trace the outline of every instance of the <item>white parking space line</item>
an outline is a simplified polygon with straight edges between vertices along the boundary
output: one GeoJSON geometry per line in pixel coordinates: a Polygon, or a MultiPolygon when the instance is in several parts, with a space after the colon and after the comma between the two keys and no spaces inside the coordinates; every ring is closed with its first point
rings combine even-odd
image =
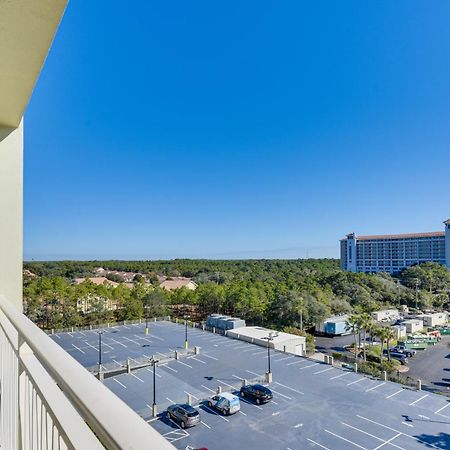
{"type": "Polygon", "coordinates": [[[309,365],[301,367],[300,369],[299,367],[299,370],[303,370],[309,368],[319,365],[318,363],[314,363],[314,364],[309,365]]]}
{"type": "Polygon", "coordinates": [[[199,362],[203,364],[207,364],[206,362],[194,356],[190,356],[189,358],[188,356],[188,359],[193,360],[199,362]]]}
{"type": "Polygon", "coordinates": [[[73,334],[70,332],[67,333],[73,338],[73,334]]]}
{"type": "Polygon", "coordinates": [[[196,395],[190,393],[186,391],[183,392],[188,395],[189,395],[196,400],[199,400],[199,398],[195,396],[196,395]]]}
{"type": "Polygon", "coordinates": [[[304,393],[293,388],[285,385],[278,382],[275,382],[275,384],[276,384],[290,390],[299,394],[304,395],[304,393]]]}
{"type": "Polygon", "coordinates": [[[240,410],[238,412],[243,415],[245,416],[248,415],[240,410]]]}
{"type": "Polygon", "coordinates": [[[212,393],[216,394],[216,391],[213,390],[207,387],[208,386],[201,385],[201,386],[212,393]]]}
{"type": "Polygon", "coordinates": [[[175,402],[169,398],[167,396],[166,398],[170,403],[175,404],[175,402]]]}
{"type": "Polygon", "coordinates": [[[262,354],[266,354],[267,352],[265,349],[264,351],[260,351],[250,354],[253,356],[262,354]]]}
{"type": "Polygon", "coordinates": [[[54,335],[55,337],[59,339],[61,339],[61,337],[59,335],[55,334],[54,335]]]}
{"type": "Polygon", "coordinates": [[[111,339],[110,337],[111,341],[115,342],[115,343],[120,345],[124,347],[125,348],[127,348],[127,346],[121,342],[118,341],[112,338],[111,339]]]}
{"type": "MultiPolygon", "coordinates": [[[[146,368],[146,370],[153,374],[153,370],[149,368],[146,368]]],[[[160,378],[161,378],[161,374],[160,376],[156,371],[155,376],[156,376],[160,378]]]]}
{"type": "Polygon", "coordinates": [[[386,382],[384,382],[379,384],[378,384],[373,387],[366,390],[365,392],[369,392],[374,390],[386,384],[386,382]]]}
{"type": "MultiPolygon", "coordinates": [[[[382,445],[386,445],[387,443],[387,441],[386,440],[367,432],[361,429],[348,424],[343,422],[341,422],[341,424],[347,427],[366,435],[371,437],[383,443],[382,445]]],[[[390,443],[388,444],[402,450],[406,450],[401,447],[397,446],[396,444],[390,443]]],[[[376,448],[380,448],[380,445],[379,447],[376,448]]]]}
{"type": "Polygon", "coordinates": [[[303,362],[305,362],[305,360],[297,360],[299,361],[292,362],[287,364],[287,366],[289,366],[302,363],[303,362]]]}
{"type": "Polygon", "coordinates": [[[83,354],[84,354],[86,353],[74,344],[71,345],[83,354]]]}
{"type": "Polygon", "coordinates": [[[328,367],[330,368],[323,369],[319,371],[312,373],[314,374],[318,374],[329,371],[334,369],[334,367],[328,367]]]}
{"type": "Polygon", "coordinates": [[[125,339],[139,346],[141,345],[140,343],[136,341],[124,336],[123,339],[125,339]]]}
{"type": "Polygon", "coordinates": [[[114,359],[112,359],[112,361],[121,367],[123,366],[121,363],[114,359]]]}
{"type": "Polygon", "coordinates": [[[218,382],[224,385],[233,389],[235,389],[235,387],[219,379],[217,379],[218,382]]]}
{"type": "Polygon", "coordinates": [[[178,360],[174,360],[177,362],[180,364],[181,364],[188,367],[192,369],[194,367],[190,366],[190,365],[178,360]]]}
{"type": "Polygon", "coordinates": [[[424,395],[418,399],[413,402],[409,404],[409,406],[413,406],[414,405],[423,399],[429,396],[429,394],[426,394],[424,395]]]}
{"type": "Polygon", "coordinates": [[[130,373],[130,375],[137,379],[141,382],[144,383],[144,379],[143,381],[141,378],[136,375],[132,373],[130,373]]]}
{"type": "Polygon", "coordinates": [[[240,401],[250,405],[258,409],[262,410],[263,408],[260,406],[255,404],[244,398],[240,397],[240,401]]]}
{"type": "Polygon", "coordinates": [[[203,405],[203,407],[207,409],[209,411],[218,416],[222,419],[227,422],[229,422],[229,420],[228,419],[224,417],[220,414],[209,407],[210,406],[203,405]]]}
{"type": "Polygon", "coordinates": [[[443,410],[449,406],[450,406],[450,403],[448,403],[441,408],[434,412],[436,413],[434,414],[438,414],[443,410]]]}
{"type": "Polygon", "coordinates": [[[243,380],[245,379],[243,378],[233,374],[232,377],[236,378],[242,381],[243,380]]]}
{"type": "Polygon", "coordinates": [[[139,339],[144,340],[149,343],[153,343],[153,341],[149,340],[150,339],[144,337],[140,337],[135,335],[136,338],[139,339]]]}
{"type": "Polygon", "coordinates": [[[161,364],[161,365],[158,366],[161,367],[162,367],[170,370],[175,373],[178,373],[178,371],[165,364],[161,364]]]}
{"type": "Polygon", "coordinates": [[[155,339],[162,341],[164,341],[164,339],[149,333],[148,336],[149,336],[155,339]]]}
{"type": "Polygon", "coordinates": [[[387,399],[392,397],[398,394],[404,390],[405,389],[401,389],[392,394],[385,397],[387,399]]]}
{"type": "Polygon", "coordinates": [[[211,429],[211,427],[203,421],[201,421],[201,424],[208,428],[209,429],[211,429]]]}
{"type": "Polygon", "coordinates": [[[279,362],[282,361],[294,358],[294,357],[292,354],[291,356],[283,357],[284,358],[273,360],[279,362]]]}
{"type": "Polygon", "coordinates": [[[242,353],[246,353],[252,351],[254,351],[254,348],[249,348],[247,349],[242,351],[242,353]]]}
{"type": "Polygon", "coordinates": [[[94,349],[96,351],[97,351],[99,350],[88,342],[86,340],[85,343],[86,344],[90,347],[94,349]]]}
{"type": "Polygon", "coordinates": [[[205,354],[207,353],[202,353],[202,356],[212,359],[217,361],[218,359],[218,358],[205,354]]]}
{"type": "Polygon", "coordinates": [[[308,441],[317,446],[325,450],[332,450],[320,444],[311,439],[307,438],[308,441]]]}
{"type": "Polygon", "coordinates": [[[348,386],[358,383],[365,380],[367,378],[363,377],[359,379],[349,383],[346,385],[348,386]]]}
{"type": "Polygon", "coordinates": [[[251,371],[249,370],[247,370],[245,371],[259,377],[261,377],[263,376],[259,374],[251,371]]]}
{"type": "Polygon", "coordinates": [[[276,394],[289,400],[292,400],[292,398],[286,395],[274,390],[272,387],[271,390],[273,393],[277,393],[276,394]]]}
{"type": "Polygon", "coordinates": [[[393,441],[400,436],[402,436],[402,433],[398,433],[398,434],[394,436],[388,440],[381,444],[373,450],[377,450],[386,445],[390,445],[398,448],[404,450],[406,450],[394,444],[392,444],[392,440],[393,441]]]}
{"type": "Polygon", "coordinates": [[[363,447],[356,443],[350,440],[332,432],[328,430],[323,430],[326,432],[338,438],[355,446],[362,449],[363,450],[368,450],[364,447],[363,447]]]}
{"type": "Polygon", "coordinates": [[[102,345],[106,346],[112,350],[114,350],[114,348],[105,342],[103,340],[102,345]]]}
{"type": "Polygon", "coordinates": [[[86,336],[86,334],[80,331],[79,333],[84,336],[86,336]]]}
{"type": "Polygon", "coordinates": [[[343,373],[339,375],[335,376],[329,379],[332,380],[346,376],[354,372],[346,372],[344,373],[343,373]]]}
{"type": "Polygon", "coordinates": [[[115,378],[113,378],[113,380],[124,388],[127,389],[127,387],[125,385],[115,378]]]}

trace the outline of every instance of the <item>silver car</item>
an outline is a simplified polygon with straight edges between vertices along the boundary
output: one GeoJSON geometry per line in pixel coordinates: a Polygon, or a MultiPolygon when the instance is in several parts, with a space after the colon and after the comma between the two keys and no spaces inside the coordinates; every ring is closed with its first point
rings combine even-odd
{"type": "Polygon", "coordinates": [[[181,428],[185,428],[190,427],[197,425],[200,421],[200,415],[198,411],[189,404],[172,404],[167,409],[167,418],[172,420],[179,424],[181,428]]]}

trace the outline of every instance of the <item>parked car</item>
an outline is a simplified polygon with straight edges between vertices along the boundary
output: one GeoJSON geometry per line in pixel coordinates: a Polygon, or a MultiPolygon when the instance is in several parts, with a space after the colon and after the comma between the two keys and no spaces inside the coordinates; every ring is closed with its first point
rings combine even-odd
{"type": "Polygon", "coordinates": [[[416,353],[416,351],[412,349],[407,349],[406,347],[397,345],[397,346],[394,347],[390,349],[393,352],[397,352],[405,354],[408,357],[413,357],[416,353]]]}
{"type": "Polygon", "coordinates": [[[273,397],[271,390],[264,386],[259,384],[255,384],[253,385],[249,385],[243,386],[240,390],[240,396],[244,398],[248,398],[253,400],[256,404],[266,403],[270,401],[273,397]]]}
{"type": "Polygon", "coordinates": [[[240,402],[239,397],[230,393],[225,392],[217,395],[212,396],[208,401],[209,408],[210,407],[220,411],[225,415],[230,415],[236,413],[240,410],[240,402]]]}
{"type": "MultiPolygon", "coordinates": [[[[393,351],[390,352],[390,357],[399,361],[402,365],[407,364],[407,357],[404,353],[393,351]]],[[[383,355],[388,355],[388,352],[385,348],[383,351],[383,355]]]]}
{"type": "Polygon", "coordinates": [[[200,423],[200,415],[198,411],[189,404],[172,404],[167,409],[167,417],[172,420],[179,424],[181,428],[192,427],[200,423]]]}

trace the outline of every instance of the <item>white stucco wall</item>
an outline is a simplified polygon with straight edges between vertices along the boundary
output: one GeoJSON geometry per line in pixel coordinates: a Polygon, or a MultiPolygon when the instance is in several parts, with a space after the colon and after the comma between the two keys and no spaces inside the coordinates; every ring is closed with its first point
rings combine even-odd
{"type": "Polygon", "coordinates": [[[21,123],[17,129],[0,127],[0,291],[7,299],[16,304],[18,308],[22,310],[22,256],[23,252],[22,237],[22,212],[23,144],[23,127],[21,123]]]}

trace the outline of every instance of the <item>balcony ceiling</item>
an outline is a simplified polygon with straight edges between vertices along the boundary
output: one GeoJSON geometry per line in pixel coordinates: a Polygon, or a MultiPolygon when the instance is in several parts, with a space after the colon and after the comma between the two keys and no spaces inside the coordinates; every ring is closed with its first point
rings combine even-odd
{"type": "Polygon", "coordinates": [[[18,126],[26,107],[60,21],[68,0],[0,0],[0,126],[14,127],[18,126]]]}

